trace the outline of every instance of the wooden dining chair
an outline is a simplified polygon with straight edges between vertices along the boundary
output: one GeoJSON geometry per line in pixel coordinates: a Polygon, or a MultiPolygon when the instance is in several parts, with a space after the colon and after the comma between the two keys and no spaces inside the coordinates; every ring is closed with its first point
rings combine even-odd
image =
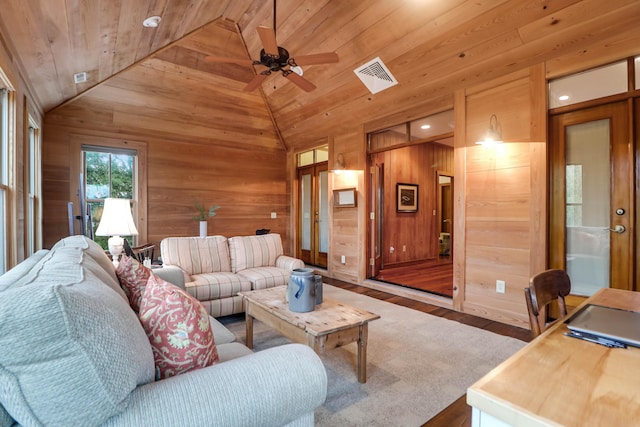
{"type": "Polygon", "coordinates": [[[567,315],[567,311],[564,297],[570,294],[571,288],[570,278],[564,270],[556,269],[549,269],[533,276],[530,280],[529,287],[524,289],[525,296],[529,317],[532,334],[534,338],[538,336],[559,319],[567,315]],[[557,319],[550,318],[549,311],[550,305],[557,300],[560,317],[557,319]]]}
{"type": "Polygon", "coordinates": [[[148,243],[135,247],[131,247],[126,239],[124,239],[124,251],[128,256],[136,258],[140,263],[143,263],[144,259],[149,258],[152,262],[154,259],[154,251],[155,245],[148,243]]]}

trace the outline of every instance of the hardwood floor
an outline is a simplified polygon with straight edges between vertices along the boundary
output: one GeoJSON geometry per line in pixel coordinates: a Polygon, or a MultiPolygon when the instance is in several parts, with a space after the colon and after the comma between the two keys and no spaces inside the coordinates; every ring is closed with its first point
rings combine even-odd
{"type": "MultiPolygon", "coordinates": [[[[497,322],[444,308],[398,296],[385,292],[329,278],[324,278],[324,282],[334,286],[413,309],[459,322],[471,326],[487,330],[501,335],[515,338],[527,342],[532,340],[530,330],[497,322]]],[[[471,427],[471,407],[466,404],[466,393],[430,420],[426,420],[422,427],[471,427]]]]}
{"type": "Polygon", "coordinates": [[[448,256],[426,261],[420,263],[398,267],[386,268],[380,271],[375,280],[381,281],[420,290],[426,291],[451,298],[453,295],[453,265],[451,257],[448,256]]]}

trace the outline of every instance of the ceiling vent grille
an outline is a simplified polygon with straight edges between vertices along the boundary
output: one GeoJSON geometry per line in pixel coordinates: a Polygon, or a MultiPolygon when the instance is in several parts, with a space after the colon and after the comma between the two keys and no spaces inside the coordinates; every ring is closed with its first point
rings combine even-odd
{"type": "Polygon", "coordinates": [[[354,72],[372,94],[375,94],[399,83],[397,81],[386,66],[378,56],[376,58],[354,70],[354,72]]]}
{"type": "Polygon", "coordinates": [[[81,72],[73,75],[75,84],[83,83],[87,81],[87,73],[85,72],[81,72]]]}

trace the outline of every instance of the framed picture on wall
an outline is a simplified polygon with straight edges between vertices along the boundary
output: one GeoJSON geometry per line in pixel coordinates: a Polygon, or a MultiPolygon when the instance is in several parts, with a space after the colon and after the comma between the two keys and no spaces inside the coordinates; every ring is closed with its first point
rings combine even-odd
{"type": "Polygon", "coordinates": [[[396,185],[397,189],[397,212],[417,212],[418,208],[418,185],[412,184],[399,183],[396,185]]]}
{"type": "Polygon", "coordinates": [[[339,207],[356,207],[357,203],[357,193],[355,188],[350,188],[346,189],[333,190],[334,198],[334,206],[339,207]]]}

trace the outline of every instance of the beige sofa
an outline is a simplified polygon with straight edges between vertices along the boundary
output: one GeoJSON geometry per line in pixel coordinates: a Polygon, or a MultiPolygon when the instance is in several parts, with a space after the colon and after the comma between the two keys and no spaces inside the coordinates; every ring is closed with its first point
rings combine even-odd
{"type": "Polygon", "coordinates": [[[282,240],[279,234],[270,234],[227,238],[223,236],[193,237],[171,237],[161,240],[161,256],[164,266],[180,268],[183,272],[185,289],[205,306],[211,316],[218,317],[244,312],[242,297],[238,296],[238,292],[268,288],[287,284],[292,270],[305,267],[303,261],[283,254],[282,240]]]}
{"type": "Polygon", "coordinates": [[[156,381],[154,359],[149,340],[119,283],[112,263],[96,243],[82,236],[72,236],[59,241],[52,249],[40,251],[0,277],[0,427],[31,426],[144,426],[165,427],[188,426],[314,426],[314,410],[325,401],[327,381],[324,365],[311,348],[297,344],[289,344],[254,353],[236,340],[234,335],[215,319],[210,318],[220,363],[156,381]]]}

